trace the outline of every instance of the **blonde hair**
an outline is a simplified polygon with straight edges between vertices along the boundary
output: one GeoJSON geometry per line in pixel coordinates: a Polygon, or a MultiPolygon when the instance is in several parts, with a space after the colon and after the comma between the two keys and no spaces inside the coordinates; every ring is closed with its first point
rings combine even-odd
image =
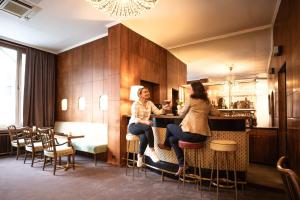
{"type": "Polygon", "coordinates": [[[139,88],[137,92],[138,97],[140,98],[143,90],[145,89],[149,91],[149,89],[145,87],[141,88],[139,88]]]}

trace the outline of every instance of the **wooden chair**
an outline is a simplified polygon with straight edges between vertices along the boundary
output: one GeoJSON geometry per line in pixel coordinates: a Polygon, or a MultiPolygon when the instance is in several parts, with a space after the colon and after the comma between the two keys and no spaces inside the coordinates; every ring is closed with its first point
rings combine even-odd
{"type": "Polygon", "coordinates": [[[284,168],[284,165],[286,165],[286,158],[287,157],[283,156],[278,160],[277,165],[277,169],[280,173],[284,184],[287,195],[289,199],[290,200],[300,200],[300,182],[299,178],[295,172],[290,169],[286,168],[284,168]]]}
{"type": "Polygon", "coordinates": [[[38,155],[42,156],[43,151],[43,147],[41,138],[39,134],[36,133],[38,132],[33,132],[31,128],[27,127],[29,128],[24,129],[23,132],[24,139],[25,143],[25,155],[24,164],[25,164],[27,157],[28,152],[30,153],[32,158],[31,163],[31,167],[33,167],[34,161],[36,156],[38,155]]]}
{"type": "Polygon", "coordinates": [[[73,170],[75,169],[75,151],[72,146],[66,146],[67,142],[60,144],[58,144],[56,138],[54,137],[54,133],[52,129],[48,129],[44,130],[40,130],[39,133],[42,139],[42,143],[44,151],[44,161],[43,170],[45,169],[46,161],[47,163],[47,158],[53,159],[54,161],[54,168],[53,175],[55,175],[57,164],[58,158],[64,156],[72,156],[72,160],[73,170]]]}
{"type": "Polygon", "coordinates": [[[10,135],[11,147],[11,153],[13,153],[13,148],[16,148],[17,150],[16,160],[18,160],[20,153],[20,149],[23,147],[25,147],[25,143],[24,139],[23,134],[19,132],[16,128],[16,126],[12,125],[8,127],[9,137],[10,135]]]}

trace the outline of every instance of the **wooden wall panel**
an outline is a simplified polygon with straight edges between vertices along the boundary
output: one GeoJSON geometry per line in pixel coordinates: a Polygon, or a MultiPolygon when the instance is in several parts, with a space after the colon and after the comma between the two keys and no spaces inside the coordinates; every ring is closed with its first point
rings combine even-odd
{"type": "MultiPolygon", "coordinates": [[[[128,52],[122,54],[126,55],[123,61],[129,65],[121,69],[121,79],[124,81],[121,85],[123,89],[128,91],[124,93],[129,94],[130,87],[131,85],[140,84],[140,81],[143,80],[155,83],[160,85],[160,103],[166,98],[166,63],[166,58],[167,50],[152,42],[124,26],[120,24],[122,31],[122,39],[125,34],[126,40],[122,41],[122,49],[128,52]],[[130,81],[124,80],[130,77],[132,77],[130,81]]],[[[128,99],[129,96],[124,96],[123,99],[128,99]]]]}
{"type": "MultiPolygon", "coordinates": [[[[283,55],[277,57],[273,57],[271,63],[270,67],[274,67],[277,74],[282,65],[286,62],[286,75],[287,97],[287,154],[290,166],[300,176],[300,164],[298,160],[300,156],[300,106],[299,102],[300,74],[300,43],[299,39],[300,31],[300,24],[298,20],[300,16],[300,1],[296,0],[282,0],[276,20],[273,33],[274,35],[274,45],[283,45],[283,55]]],[[[274,86],[269,89],[275,91],[276,96],[278,93],[278,89],[276,84],[277,80],[277,76],[269,82],[274,86]]],[[[276,108],[277,108],[275,116],[277,117],[275,125],[278,125],[278,115],[278,101],[276,101],[276,108]]]]}
{"type": "Polygon", "coordinates": [[[172,54],[169,51],[167,54],[167,97],[168,99],[172,99],[172,89],[178,90],[180,85],[186,84],[187,80],[187,68],[186,64],[181,61],[172,54]]]}
{"type": "Polygon", "coordinates": [[[57,74],[56,86],[57,90],[56,105],[56,121],[78,121],[95,122],[108,123],[103,120],[108,118],[103,116],[107,113],[105,113],[99,109],[99,99],[100,95],[107,94],[109,93],[104,93],[104,84],[104,72],[107,67],[108,69],[107,52],[108,46],[106,37],[92,42],[73,49],[69,50],[58,55],[57,74]],[[78,101],[81,96],[85,97],[86,107],[84,111],[80,111],[78,108],[78,101]],[[61,111],[61,101],[64,97],[68,99],[68,111],[61,111]]]}

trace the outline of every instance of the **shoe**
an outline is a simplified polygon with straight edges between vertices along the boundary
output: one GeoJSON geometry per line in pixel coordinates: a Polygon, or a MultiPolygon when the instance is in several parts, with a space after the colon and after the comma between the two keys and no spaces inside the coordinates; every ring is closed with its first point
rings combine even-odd
{"type": "Polygon", "coordinates": [[[137,167],[139,167],[139,168],[143,166],[143,156],[138,155],[137,163],[137,167]]]}
{"type": "Polygon", "coordinates": [[[172,149],[164,144],[158,144],[158,146],[161,150],[162,149],[170,151],[172,149]]]}
{"type": "Polygon", "coordinates": [[[178,171],[175,173],[175,176],[179,176],[183,174],[184,168],[183,167],[179,167],[178,171]]]}
{"type": "Polygon", "coordinates": [[[152,160],[152,161],[156,163],[160,161],[160,160],[157,155],[155,151],[154,150],[150,150],[150,151],[149,155],[152,160]]]}
{"type": "Polygon", "coordinates": [[[179,167],[178,171],[175,173],[175,176],[179,176],[183,174],[184,171],[188,169],[188,165],[186,164],[185,168],[183,167],[179,167]]]}

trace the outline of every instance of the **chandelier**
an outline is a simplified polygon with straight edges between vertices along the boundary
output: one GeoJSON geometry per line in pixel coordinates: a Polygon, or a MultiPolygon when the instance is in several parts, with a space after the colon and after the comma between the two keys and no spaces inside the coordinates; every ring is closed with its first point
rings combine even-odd
{"type": "Polygon", "coordinates": [[[88,2],[98,9],[103,10],[108,13],[112,16],[121,17],[136,16],[143,12],[144,11],[149,10],[154,7],[156,3],[159,0],[85,0],[88,2]]]}

